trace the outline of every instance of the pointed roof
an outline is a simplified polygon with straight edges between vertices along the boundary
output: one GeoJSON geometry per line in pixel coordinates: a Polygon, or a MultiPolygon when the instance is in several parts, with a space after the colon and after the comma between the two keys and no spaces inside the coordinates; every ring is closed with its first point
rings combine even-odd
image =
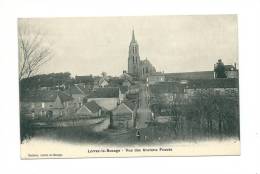
{"type": "Polygon", "coordinates": [[[134,30],[132,30],[132,41],[130,42],[136,42],[135,37],[134,30]]]}

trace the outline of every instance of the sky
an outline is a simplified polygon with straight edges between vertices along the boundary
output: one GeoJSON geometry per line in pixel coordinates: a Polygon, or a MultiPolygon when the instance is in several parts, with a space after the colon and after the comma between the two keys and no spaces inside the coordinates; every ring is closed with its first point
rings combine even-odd
{"type": "Polygon", "coordinates": [[[33,18],[20,20],[20,22],[30,23],[31,26],[45,32],[45,42],[51,43],[53,54],[52,59],[42,66],[40,73],[65,72],[70,72],[72,76],[79,75],[100,75],[102,71],[114,76],[122,74],[123,70],[127,70],[128,56],[128,49],[132,35],[132,30],[134,29],[136,39],[139,45],[139,52],[141,59],[147,58],[155,67],[157,71],[172,72],[180,72],[203,71],[212,70],[215,62],[220,58],[226,64],[231,64],[238,63],[238,42],[237,15],[219,15],[187,16],[154,16],[132,17],[84,17],[78,18],[33,18]]]}

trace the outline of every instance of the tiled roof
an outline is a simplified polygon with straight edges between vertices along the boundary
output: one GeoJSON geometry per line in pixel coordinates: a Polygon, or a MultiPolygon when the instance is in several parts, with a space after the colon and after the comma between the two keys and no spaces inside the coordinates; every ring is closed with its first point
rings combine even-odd
{"type": "Polygon", "coordinates": [[[22,94],[21,92],[21,101],[28,102],[54,102],[56,99],[58,95],[61,100],[63,102],[64,102],[72,100],[72,97],[71,97],[63,92],[59,91],[49,90],[51,91],[45,90],[41,91],[37,90],[38,91],[31,91],[25,94],[26,93],[22,94]]]}
{"type": "Polygon", "coordinates": [[[84,105],[93,113],[95,113],[102,109],[95,101],[91,101],[85,104],[84,105]]]}
{"type": "Polygon", "coordinates": [[[119,96],[119,88],[115,87],[107,87],[103,88],[95,88],[88,96],[88,98],[118,98],[119,96]]]}
{"type": "Polygon", "coordinates": [[[189,89],[193,89],[197,88],[199,89],[212,88],[238,88],[239,84],[238,79],[225,78],[221,78],[221,79],[203,80],[192,80],[188,81],[187,87],[185,87],[189,89]]]}
{"type": "Polygon", "coordinates": [[[214,71],[198,71],[196,72],[190,72],[174,73],[165,73],[165,76],[166,80],[169,80],[173,79],[178,80],[184,80],[201,79],[214,79],[214,71]]]}

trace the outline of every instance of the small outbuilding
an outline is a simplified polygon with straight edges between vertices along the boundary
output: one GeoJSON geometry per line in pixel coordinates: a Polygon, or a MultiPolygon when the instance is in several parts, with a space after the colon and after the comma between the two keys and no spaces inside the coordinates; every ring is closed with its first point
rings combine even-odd
{"type": "Polygon", "coordinates": [[[81,107],[77,112],[76,114],[79,116],[94,117],[96,117],[101,116],[102,112],[102,108],[94,101],[91,101],[87,103],[81,106],[81,107]]]}
{"type": "Polygon", "coordinates": [[[115,108],[112,112],[112,126],[116,128],[126,129],[133,128],[134,126],[134,122],[136,114],[136,104],[128,101],[129,102],[123,102],[115,108]]]}

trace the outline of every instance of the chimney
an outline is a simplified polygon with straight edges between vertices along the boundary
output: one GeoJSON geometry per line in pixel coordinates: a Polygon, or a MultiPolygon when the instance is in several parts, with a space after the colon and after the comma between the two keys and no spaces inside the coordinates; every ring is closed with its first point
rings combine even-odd
{"type": "Polygon", "coordinates": [[[236,66],[236,62],[234,63],[235,71],[237,69],[236,66]]]}

